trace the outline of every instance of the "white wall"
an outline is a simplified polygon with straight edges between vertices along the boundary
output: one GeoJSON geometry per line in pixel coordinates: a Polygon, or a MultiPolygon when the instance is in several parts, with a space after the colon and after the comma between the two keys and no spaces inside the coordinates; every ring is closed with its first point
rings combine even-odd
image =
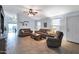
{"type": "Polygon", "coordinates": [[[32,29],[33,30],[35,25],[35,21],[32,19],[23,15],[19,14],[18,17],[18,27],[20,30],[23,26],[21,22],[27,21],[27,26],[25,27],[32,29]]]}
{"type": "Polygon", "coordinates": [[[57,18],[61,19],[61,23],[60,30],[61,31],[64,33],[64,38],[62,39],[66,39],[66,40],[74,42],[79,43],[79,12],[71,12],[73,13],[69,13],[65,15],[60,15],[63,17],[58,16],[54,17],[54,19],[57,18]]]}
{"type": "Polygon", "coordinates": [[[41,28],[44,28],[51,29],[51,23],[52,19],[48,17],[41,19],[41,28]],[[44,23],[47,23],[47,27],[44,27],[44,23]]]}
{"type": "Polygon", "coordinates": [[[47,28],[49,28],[50,30],[51,26],[51,19],[49,17],[45,17],[40,19],[34,19],[26,16],[22,13],[20,13],[16,16],[18,16],[18,29],[21,29],[23,27],[21,23],[21,22],[28,21],[27,26],[26,28],[30,28],[32,30],[36,30],[36,28],[37,24],[36,26],[37,21],[40,21],[41,23],[41,28],[44,28],[44,23],[47,22],[47,28]]]}
{"type": "Polygon", "coordinates": [[[73,12],[63,15],[54,17],[53,19],[58,18],[59,19],[63,19],[61,20],[61,24],[60,31],[62,31],[64,34],[64,39],[68,40],[69,41],[76,42],[74,43],[79,43],[79,11],[75,11],[77,12],[73,12]]]}
{"type": "MultiPolygon", "coordinates": [[[[60,28],[55,30],[57,31],[61,31],[65,34],[64,35],[63,39],[66,39],[66,16],[62,15],[57,16],[53,17],[52,16],[52,21],[56,19],[56,20],[59,19],[60,19],[60,25],[58,27],[60,28]]],[[[52,26],[53,26],[53,25],[52,24],[52,26]]]]}
{"type": "Polygon", "coordinates": [[[64,38],[66,41],[66,35],[67,31],[66,33],[67,29],[66,18],[66,16],[64,16],[61,18],[60,25],[60,30],[58,31],[62,31],[64,34],[63,40],[64,38]]]}

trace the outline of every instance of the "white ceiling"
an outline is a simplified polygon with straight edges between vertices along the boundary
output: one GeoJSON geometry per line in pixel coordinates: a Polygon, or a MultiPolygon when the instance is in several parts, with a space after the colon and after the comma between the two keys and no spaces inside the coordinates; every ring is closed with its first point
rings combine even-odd
{"type": "Polygon", "coordinates": [[[65,14],[70,12],[79,11],[79,6],[77,5],[28,5],[30,6],[24,5],[3,5],[3,8],[5,12],[12,14],[16,14],[21,12],[26,8],[30,8],[28,7],[32,8],[36,8],[41,10],[39,11],[45,16],[49,17],[59,15],[65,14]]]}

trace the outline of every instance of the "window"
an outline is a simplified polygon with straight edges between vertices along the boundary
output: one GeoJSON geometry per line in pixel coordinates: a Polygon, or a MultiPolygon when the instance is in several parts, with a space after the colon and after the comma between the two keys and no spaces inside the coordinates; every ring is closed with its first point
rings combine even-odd
{"type": "Polygon", "coordinates": [[[60,20],[62,19],[54,19],[52,22],[53,25],[60,26],[60,20]]]}
{"type": "Polygon", "coordinates": [[[55,30],[59,30],[60,28],[60,23],[61,19],[53,19],[52,22],[52,29],[55,30]]]}

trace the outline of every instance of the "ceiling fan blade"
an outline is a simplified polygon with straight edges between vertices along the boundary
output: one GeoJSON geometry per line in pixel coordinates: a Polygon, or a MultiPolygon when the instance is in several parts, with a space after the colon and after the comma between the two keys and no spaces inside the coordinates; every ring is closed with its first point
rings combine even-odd
{"type": "Polygon", "coordinates": [[[40,9],[36,9],[36,11],[43,11],[40,9]]]}

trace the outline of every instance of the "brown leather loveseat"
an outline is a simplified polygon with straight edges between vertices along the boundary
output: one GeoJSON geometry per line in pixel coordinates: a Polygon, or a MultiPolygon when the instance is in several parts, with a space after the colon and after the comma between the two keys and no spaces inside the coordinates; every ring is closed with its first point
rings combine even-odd
{"type": "Polygon", "coordinates": [[[23,37],[31,35],[32,31],[32,29],[31,31],[28,27],[28,29],[20,29],[18,35],[19,37],[23,37]]]}

